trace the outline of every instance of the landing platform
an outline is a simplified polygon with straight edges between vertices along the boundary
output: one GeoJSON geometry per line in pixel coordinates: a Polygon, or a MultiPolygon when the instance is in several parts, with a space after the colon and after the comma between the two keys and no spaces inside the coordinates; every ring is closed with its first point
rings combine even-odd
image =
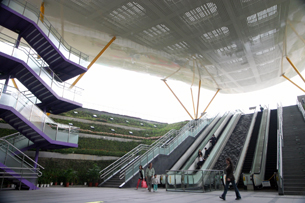
{"type": "Polygon", "coordinates": [[[56,203],[129,203],[133,203],[137,202],[142,203],[159,203],[163,202],[186,203],[207,202],[210,203],[231,202],[264,203],[305,203],[305,196],[280,196],[275,192],[266,192],[240,191],[242,199],[238,201],[235,200],[235,195],[234,191],[229,191],[225,202],[217,197],[223,192],[218,191],[203,193],[175,192],[166,192],[164,188],[159,188],[157,192],[148,192],[147,189],[141,189],[137,190],[133,189],[99,188],[77,187],[71,187],[67,188],[61,187],[53,187],[48,188],[41,188],[40,190],[30,191],[20,191],[16,190],[0,191],[0,203],[56,203]]]}

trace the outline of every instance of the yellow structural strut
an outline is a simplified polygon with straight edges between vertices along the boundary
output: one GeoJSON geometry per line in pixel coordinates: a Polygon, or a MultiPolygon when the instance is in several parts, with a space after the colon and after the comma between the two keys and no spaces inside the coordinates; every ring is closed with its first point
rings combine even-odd
{"type": "Polygon", "coordinates": [[[283,74],[281,76],[285,78],[285,79],[289,81],[297,87],[304,92],[305,92],[305,90],[303,89],[295,83],[292,81],[287,77],[283,74]]]}
{"type": "Polygon", "coordinates": [[[209,103],[205,109],[202,113],[202,114],[199,119],[203,116],[203,114],[207,109],[214,99],[220,90],[219,88],[209,103]]]}
{"type": "Polygon", "coordinates": [[[44,6],[44,2],[41,3],[40,12],[40,21],[43,22],[44,20],[44,9],[45,11],[44,6]]]}
{"type": "MultiPolygon", "coordinates": [[[[115,35],[108,43],[100,52],[88,66],[87,69],[88,71],[91,67],[98,59],[106,50],[113,42],[116,38],[115,35]]],[[[73,83],[70,87],[71,88],[76,85],[77,82],[83,77],[85,73],[84,73],[80,75],[73,83]]]]}
{"type": "Polygon", "coordinates": [[[299,71],[292,62],[287,55],[286,58],[287,60],[293,68],[301,78],[305,83],[305,80],[299,71]]]}
{"type": "Polygon", "coordinates": [[[15,78],[10,79],[12,80],[14,86],[18,91],[19,89],[17,85],[15,80],[13,79],[15,78]]]}
{"type": "Polygon", "coordinates": [[[179,99],[172,90],[169,86],[166,81],[166,79],[161,79],[166,85],[176,98],[185,110],[191,118],[192,119],[194,119],[185,107],[179,99]]]}
{"type": "Polygon", "coordinates": [[[301,37],[295,29],[290,22],[291,21],[287,21],[287,22],[291,28],[299,38],[300,40],[301,38],[301,42],[302,40],[304,44],[305,42],[305,40],[302,36],[301,37]]]}

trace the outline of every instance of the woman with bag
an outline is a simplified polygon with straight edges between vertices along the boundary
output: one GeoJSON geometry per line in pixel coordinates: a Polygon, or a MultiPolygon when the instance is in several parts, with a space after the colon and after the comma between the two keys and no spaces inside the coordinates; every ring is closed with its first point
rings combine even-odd
{"type": "Polygon", "coordinates": [[[142,167],[142,165],[140,165],[139,168],[139,178],[137,184],[136,190],[137,190],[140,182],[142,181],[142,188],[144,184],[143,185],[144,179],[143,181],[144,177],[144,171],[142,167]]]}
{"type": "Polygon", "coordinates": [[[226,194],[228,190],[229,183],[231,182],[236,194],[236,200],[240,200],[241,198],[239,191],[235,183],[235,178],[233,174],[233,166],[232,162],[230,158],[226,158],[226,162],[227,166],[225,170],[226,170],[226,183],[223,194],[218,198],[225,200],[226,198],[226,194]]]}

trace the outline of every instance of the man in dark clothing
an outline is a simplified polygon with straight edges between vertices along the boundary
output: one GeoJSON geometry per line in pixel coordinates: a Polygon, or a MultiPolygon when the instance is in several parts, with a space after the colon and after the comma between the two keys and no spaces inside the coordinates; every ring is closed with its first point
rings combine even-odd
{"type": "Polygon", "coordinates": [[[263,112],[264,108],[260,105],[259,104],[261,112],[263,112]]]}
{"type": "Polygon", "coordinates": [[[212,141],[212,145],[213,147],[216,143],[217,139],[213,133],[212,139],[211,137],[210,141],[212,141]]]}
{"type": "Polygon", "coordinates": [[[205,148],[205,152],[204,159],[206,160],[210,153],[210,150],[205,147],[204,150],[205,148]]]}

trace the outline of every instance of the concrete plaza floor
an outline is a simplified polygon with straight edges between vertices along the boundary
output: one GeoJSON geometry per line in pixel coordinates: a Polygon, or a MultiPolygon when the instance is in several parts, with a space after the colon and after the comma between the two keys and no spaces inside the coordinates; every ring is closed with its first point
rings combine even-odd
{"type": "MultiPolygon", "coordinates": [[[[21,191],[15,190],[0,191],[0,203],[67,203],[111,203],[137,203],[135,202],[146,203],[150,202],[155,203],[171,202],[178,203],[191,203],[202,202],[211,203],[215,202],[220,203],[224,201],[218,198],[222,191],[216,191],[204,193],[176,192],[166,192],[165,189],[161,188],[156,192],[149,192],[145,189],[141,189],[137,190],[129,188],[127,189],[105,188],[71,187],[67,188],[61,187],[52,187],[48,188],[42,188],[39,190],[30,191],[22,190],[21,191]]],[[[238,201],[235,200],[235,195],[234,191],[229,191],[226,198],[226,202],[236,202],[259,203],[305,203],[305,196],[279,196],[276,192],[250,191],[240,191],[241,193],[242,199],[238,201]]]]}

